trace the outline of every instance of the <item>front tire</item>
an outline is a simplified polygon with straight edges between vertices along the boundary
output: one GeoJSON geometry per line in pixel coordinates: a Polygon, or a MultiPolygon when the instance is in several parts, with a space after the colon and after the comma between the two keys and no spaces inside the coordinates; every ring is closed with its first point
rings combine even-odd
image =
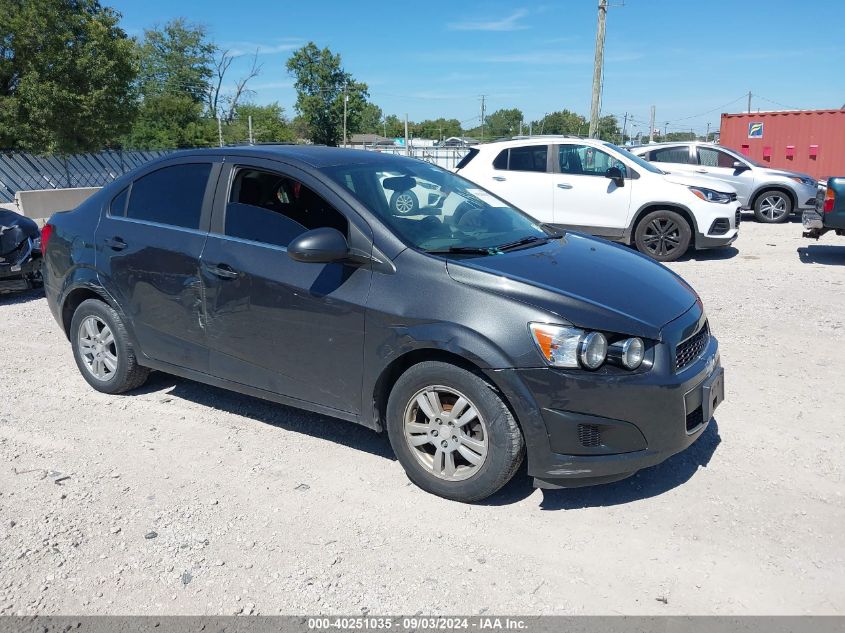
{"type": "Polygon", "coordinates": [[[754,208],[754,215],[758,222],[771,224],[785,222],[792,212],[793,207],[791,198],[784,192],[776,190],[770,191],[766,191],[759,195],[755,201],[754,208]]]}
{"type": "Polygon", "coordinates": [[[149,369],[138,365],[136,356],[125,327],[118,313],[105,302],[95,299],[88,299],[79,305],[73,315],[70,328],[70,338],[76,363],[84,379],[96,390],[108,394],[118,394],[141,386],[148,377],[149,369]]]}
{"type": "Polygon", "coordinates": [[[686,219],[676,212],[668,210],[658,210],[647,214],[638,224],[635,233],[635,246],[642,253],[660,262],[666,262],[675,261],[685,253],[689,248],[692,236],[692,230],[686,219]]]}
{"type": "Polygon", "coordinates": [[[451,364],[428,361],[412,366],[398,379],[390,394],[387,407],[387,428],[390,441],[397,458],[411,481],[424,490],[435,495],[460,502],[474,502],[492,495],[510,480],[522,462],[524,451],[524,441],[516,420],[497,392],[480,376],[451,364]]]}

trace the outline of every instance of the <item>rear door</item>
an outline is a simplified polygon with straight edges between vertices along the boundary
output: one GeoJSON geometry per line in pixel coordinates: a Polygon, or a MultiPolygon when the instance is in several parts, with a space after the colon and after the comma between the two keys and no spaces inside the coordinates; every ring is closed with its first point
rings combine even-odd
{"type": "Polygon", "coordinates": [[[733,186],[736,190],[740,204],[746,207],[750,205],[750,197],[754,189],[755,178],[753,169],[744,167],[738,169],[733,165],[737,162],[745,163],[728,152],[712,147],[697,147],[697,165],[695,170],[696,174],[721,180],[733,186]]]}
{"type": "Polygon", "coordinates": [[[659,163],[658,167],[664,171],[685,174],[693,174],[698,167],[694,147],[689,145],[678,145],[676,146],[662,146],[648,151],[644,157],[651,162],[659,163]]]}
{"type": "Polygon", "coordinates": [[[557,162],[553,182],[554,206],[554,225],[586,230],[597,235],[612,237],[621,236],[627,224],[630,209],[631,191],[634,183],[629,177],[629,170],[621,160],[593,146],[575,143],[557,145],[556,152],[557,162]],[[618,167],[626,177],[625,186],[620,187],[605,175],[610,167],[618,167]]]}
{"type": "Polygon", "coordinates": [[[359,414],[361,405],[365,305],[372,275],[371,268],[340,263],[323,264],[296,262],[287,255],[287,244],[306,230],[323,227],[335,228],[346,235],[351,247],[371,252],[373,238],[369,227],[342,199],[307,172],[273,161],[236,158],[224,168],[215,198],[213,226],[201,259],[210,351],[210,373],[238,383],[350,413],[359,414]]]}
{"type": "Polygon", "coordinates": [[[478,184],[496,194],[508,202],[542,222],[552,223],[553,219],[553,200],[549,158],[549,146],[536,144],[509,148],[502,150],[493,161],[492,170],[486,169],[478,184]]]}
{"type": "Polygon", "coordinates": [[[152,167],[114,197],[103,215],[96,232],[96,265],[100,282],[118,303],[128,318],[143,353],[153,359],[199,371],[208,371],[208,355],[201,314],[202,299],[199,272],[199,258],[206,239],[211,213],[211,202],[222,158],[203,156],[178,159],[152,167]]]}

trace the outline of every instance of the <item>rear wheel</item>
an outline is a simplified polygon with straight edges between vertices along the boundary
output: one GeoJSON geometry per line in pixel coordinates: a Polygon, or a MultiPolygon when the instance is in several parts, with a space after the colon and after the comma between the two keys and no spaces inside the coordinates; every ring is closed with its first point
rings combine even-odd
{"type": "Polygon", "coordinates": [[[647,214],[638,224],[635,233],[635,245],[639,251],[658,261],[665,262],[674,261],[683,255],[688,249],[691,241],[692,231],[690,226],[686,219],[676,212],[668,210],[659,210],[647,214]]]}
{"type": "Polygon", "coordinates": [[[105,302],[89,298],[78,306],[71,321],[70,336],[76,363],[85,380],[95,389],[104,393],[115,394],[139,387],[145,382],[149,373],[148,369],[139,365],[124,325],[118,313],[105,302]]]}
{"type": "Polygon", "coordinates": [[[411,480],[422,489],[441,497],[464,502],[476,501],[492,495],[510,480],[523,460],[523,439],[515,419],[503,401],[485,380],[473,373],[450,364],[438,362],[424,362],[410,368],[397,381],[390,394],[387,410],[387,430],[394,452],[411,480]]]}
{"type": "Polygon", "coordinates": [[[757,220],[763,223],[781,223],[787,220],[792,211],[792,202],[789,196],[781,191],[774,190],[764,192],[757,197],[754,206],[754,213],[757,220]]]}

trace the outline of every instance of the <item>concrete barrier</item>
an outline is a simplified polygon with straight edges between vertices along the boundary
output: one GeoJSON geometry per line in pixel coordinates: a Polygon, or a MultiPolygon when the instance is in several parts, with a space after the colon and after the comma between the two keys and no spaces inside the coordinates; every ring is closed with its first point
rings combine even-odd
{"type": "Polygon", "coordinates": [[[70,210],[76,207],[100,189],[100,187],[30,190],[18,191],[15,195],[15,201],[18,211],[27,217],[38,220],[48,218],[54,213],[58,211],[70,210]]]}

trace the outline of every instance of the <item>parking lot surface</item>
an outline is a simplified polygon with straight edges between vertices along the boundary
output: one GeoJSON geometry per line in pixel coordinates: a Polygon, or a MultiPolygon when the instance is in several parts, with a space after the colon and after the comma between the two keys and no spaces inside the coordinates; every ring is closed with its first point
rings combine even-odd
{"type": "Polygon", "coordinates": [[[845,444],[845,241],[830,236],[818,244],[800,238],[800,224],[765,226],[746,221],[735,248],[697,254],[671,265],[699,291],[720,342],[727,397],[707,431],[689,450],[626,481],[589,489],[536,491],[523,471],[502,491],[481,505],[463,505],[428,495],[409,483],[384,437],[360,427],[161,374],[135,393],[112,397],[92,391],[77,372],[69,346],[39,293],[0,296],[0,614],[276,614],[280,613],[523,614],[845,614],[845,505],[842,458],[845,444]]]}

